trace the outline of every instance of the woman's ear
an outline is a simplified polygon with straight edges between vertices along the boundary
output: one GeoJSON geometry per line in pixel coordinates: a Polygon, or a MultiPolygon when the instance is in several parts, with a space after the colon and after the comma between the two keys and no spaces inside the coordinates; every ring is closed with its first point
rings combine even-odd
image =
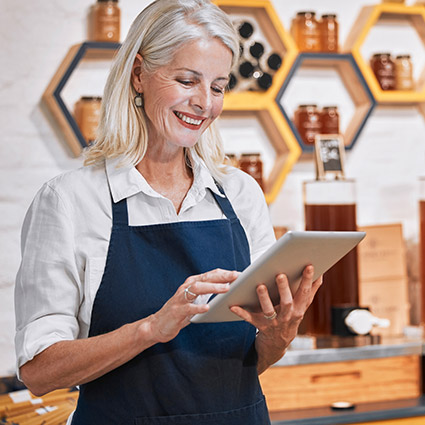
{"type": "Polygon", "coordinates": [[[143,92],[142,77],[142,66],[143,60],[142,56],[138,53],[135,59],[132,67],[131,80],[132,84],[134,88],[137,92],[141,93],[143,92]]]}

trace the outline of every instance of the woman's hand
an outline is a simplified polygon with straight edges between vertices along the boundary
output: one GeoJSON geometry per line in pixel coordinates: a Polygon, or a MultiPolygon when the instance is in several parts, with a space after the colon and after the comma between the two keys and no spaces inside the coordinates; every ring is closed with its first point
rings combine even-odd
{"type": "Polygon", "coordinates": [[[293,297],[287,277],[283,274],[276,276],[276,282],[280,297],[280,301],[278,305],[274,306],[271,300],[265,285],[261,284],[257,287],[257,292],[262,311],[257,313],[250,312],[238,306],[231,307],[231,311],[257,328],[259,332],[256,341],[256,345],[258,356],[258,369],[260,374],[271,365],[281,358],[288,346],[297,334],[300,323],[305,314],[322,282],[322,276],[313,282],[314,268],[310,265],[304,269],[302,278],[299,287],[293,297]]]}
{"type": "Polygon", "coordinates": [[[220,269],[216,269],[199,275],[190,276],[178,289],[175,293],[158,312],[149,317],[152,335],[157,335],[158,341],[163,343],[169,341],[178,335],[181,329],[185,327],[190,323],[190,320],[195,314],[207,312],[209,308],[208,304],[194,304],[195,299],[200,295],[226,293],[229,289],[229,283],[233,282],[239,274],[239,272],[220,269]]]}

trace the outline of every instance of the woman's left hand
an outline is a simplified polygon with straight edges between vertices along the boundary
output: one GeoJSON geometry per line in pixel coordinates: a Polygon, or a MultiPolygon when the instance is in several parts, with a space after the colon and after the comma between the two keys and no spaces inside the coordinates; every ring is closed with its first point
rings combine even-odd
{"type": "Polygon", "coordinates": [[[230,307],[231,311],[257,328],[259,332],[256,341],[256,345],[258,356],[258,367],[259,373],[263,372],[268,367],[280,359],[293,339],[297,334],[300,323],[307,309],[312,302],[314,297],[322,282],[322,276],[313,282],[314,268],[310,264],[304,269],[302,278],[296,293],[292,295],[287,277],[283,274],[276,276],[276,282],[280,297],[280,301],[278,305],[274,306],[270,298],[267,288],[264,284],[260,284],[257,288],[257,292],[262,311],[256,313],[248,311],[238,306],[230,307]]]}

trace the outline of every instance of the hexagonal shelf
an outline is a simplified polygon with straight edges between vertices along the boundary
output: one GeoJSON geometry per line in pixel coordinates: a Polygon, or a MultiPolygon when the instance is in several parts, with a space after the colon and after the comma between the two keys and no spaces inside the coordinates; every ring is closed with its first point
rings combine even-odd
{"type": "Polygon", "coordinates": [[[354,105],[355,110],[342,134],[346,149],[352,148],[372,111],[376,103],[368,86],[351,54],[302,53],[298,56],[288,76],[276,97],[276,102],[281,112],[296,138],[300,146],[304,152],[313,152],[314,146],[306,144],[302,139],[291,117],[290,117],[282,104],[282,99],[292,79],[296,74],[299,69],[303,67],[317,69],[334,69],[338,74],[344,87],[349,95],[354,105]]]}
{"type": "Polygon", "coordinates": [[[368,62],[361,53],[361,49],[371,29],[379,22],[394,21],[394,20],[406,22],[412,26],[417,33],[423,44],[425,44],[425,8],[422,6],[406,6],[402,4],[388,3],[383,3],[372,6],[363,7],[346,40],[343,50],[351,52],[363,74],[376,100],[383,103],[404,103],[425,102],[425,82],[424,78],[420,78],[416,83],[418,89],[410,91],[390,90],[382,90],[368,62]]]}
{"type": "Polygon", "coordinates": [[[279,109],[274,102],[267,102],[267,104],[258,105],[260,108],[245,108],[244,110],[234,109],[225,109],[221,115],[225,118],[241,118],[248,119],[254,116],[259,122],[269,140],[271,145],[275,152],[274,162],[269,173],[264,177],[264,192],[267,204],[272,203],[278,195],[288,173],[289,173],[301,154],[301,150],[288,125],[283,118],[279,109]]]}
{"type": "Polygon", "coordinates": [[[250,17],[255,20],[274,51],[281,53],[283,57],[282,65],[274,75],[272,86],[264,92],[254,91],[235,92],[227,93],[224,100],[223,117],[243,117],[255,115],[267,134],[276,153],[275,161],[271,171],[265,182],[265,198],[268,203],[272,203],[277,196],[286,177],[301,154],[301,150],[289,126],[282,116],[274,100],[290,69],[297,56],[297,48],[292,38],[284,29],[279,18],[270,1],[266,0],[247,0],[242,2],[237,0],[217,0],[213,2],[231,16],[241,15],[250,17]]]}
{"type": "Polygon", "coordinates": [[[75,156],[78,156],[85,147],[87,147],[87,143],[82,134],[72,114],[67,107],[61,95],[63,89],[80,62],[80,61],[87,60],[112,59],[114,55],[120,46],[120,43],[92,42],[87,42],[72,46],[50,82],[44,93],[42,98],[58,124],[71,150],[75,156]]]}

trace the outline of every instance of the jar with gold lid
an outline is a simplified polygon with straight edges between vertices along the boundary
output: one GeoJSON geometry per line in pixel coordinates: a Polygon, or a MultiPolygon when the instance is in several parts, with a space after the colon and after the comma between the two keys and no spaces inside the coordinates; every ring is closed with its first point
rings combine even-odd
{"type": "Polygon", "coordinates": [[[321,50],[320,41],[320,32],[319,23],[317,20],[315,12],[311,11],[304,11],[302,12],[298,12],[292,22],[291,31],[294,39],[300,51],[305,52],[318,52],[321,50]]]}
{"type": "Polygon", "coordinates": [[[77,124],[84,138],[88,144],[94,141],[96,138],[97,129],[99,124],[102,97],[84,96],[78,100],[75,106],[74,116],[77,124]]]}
{"type": "Polygon", "coordinates": [[[375,75],[382,90],[395,90],[396,86],[396,77],[395,64],[391,57],[391,53],[376,53],[371,57],[370,63],[372,70],[375,75]]]}
{"type": "Polygon", "coordinates": [[[321,16],[320,29],[320,43],[322,52],[333,53],[337,53],[339,48],[338,45],[338,35],[339,27],[336,15],[334,14],[325,14],[321,16]]]}
{"type": "Polygon", "coordinates": [[[339,134],[339,115],[337,106],[324,106],[320,112],[321,128],[321,132],[324,134],[339,134]]]}
{"type": "Polygon", "coordinates": [[[300,137],[305,144],[310,145],[314,145],[316,135],[321,134],[321,124],[320,113],[318,109],[316,104],[307,104],[305,105],[300,105],[294,114],[294,123],[299,133],[300,137]]]}
{"type": "Polygon", "coordinates": [[[264,189],[263,183],[263,164],[260,153],[242,153],[240,157],[239,164],[239,168],[250,175],[255,179],[262,189],[264,189]]]}
{"type": "Polygon", "coordinates": [[[92,37],[94,41],[105,42],[120,42],[120,24],[121,16],[120,9],[118,5],[118,0],[97,0],[97,3],[93,6],[92,13],[92,37]]]}
{"type": "Polygon", "coordinates": [[[413,72],[412,65],[411,56],[407,54],[403,54],[405,55],[400,55],[396,56],[395,63],[396,85],[396,90],[413,90],[414,88],[413,72]]]}

